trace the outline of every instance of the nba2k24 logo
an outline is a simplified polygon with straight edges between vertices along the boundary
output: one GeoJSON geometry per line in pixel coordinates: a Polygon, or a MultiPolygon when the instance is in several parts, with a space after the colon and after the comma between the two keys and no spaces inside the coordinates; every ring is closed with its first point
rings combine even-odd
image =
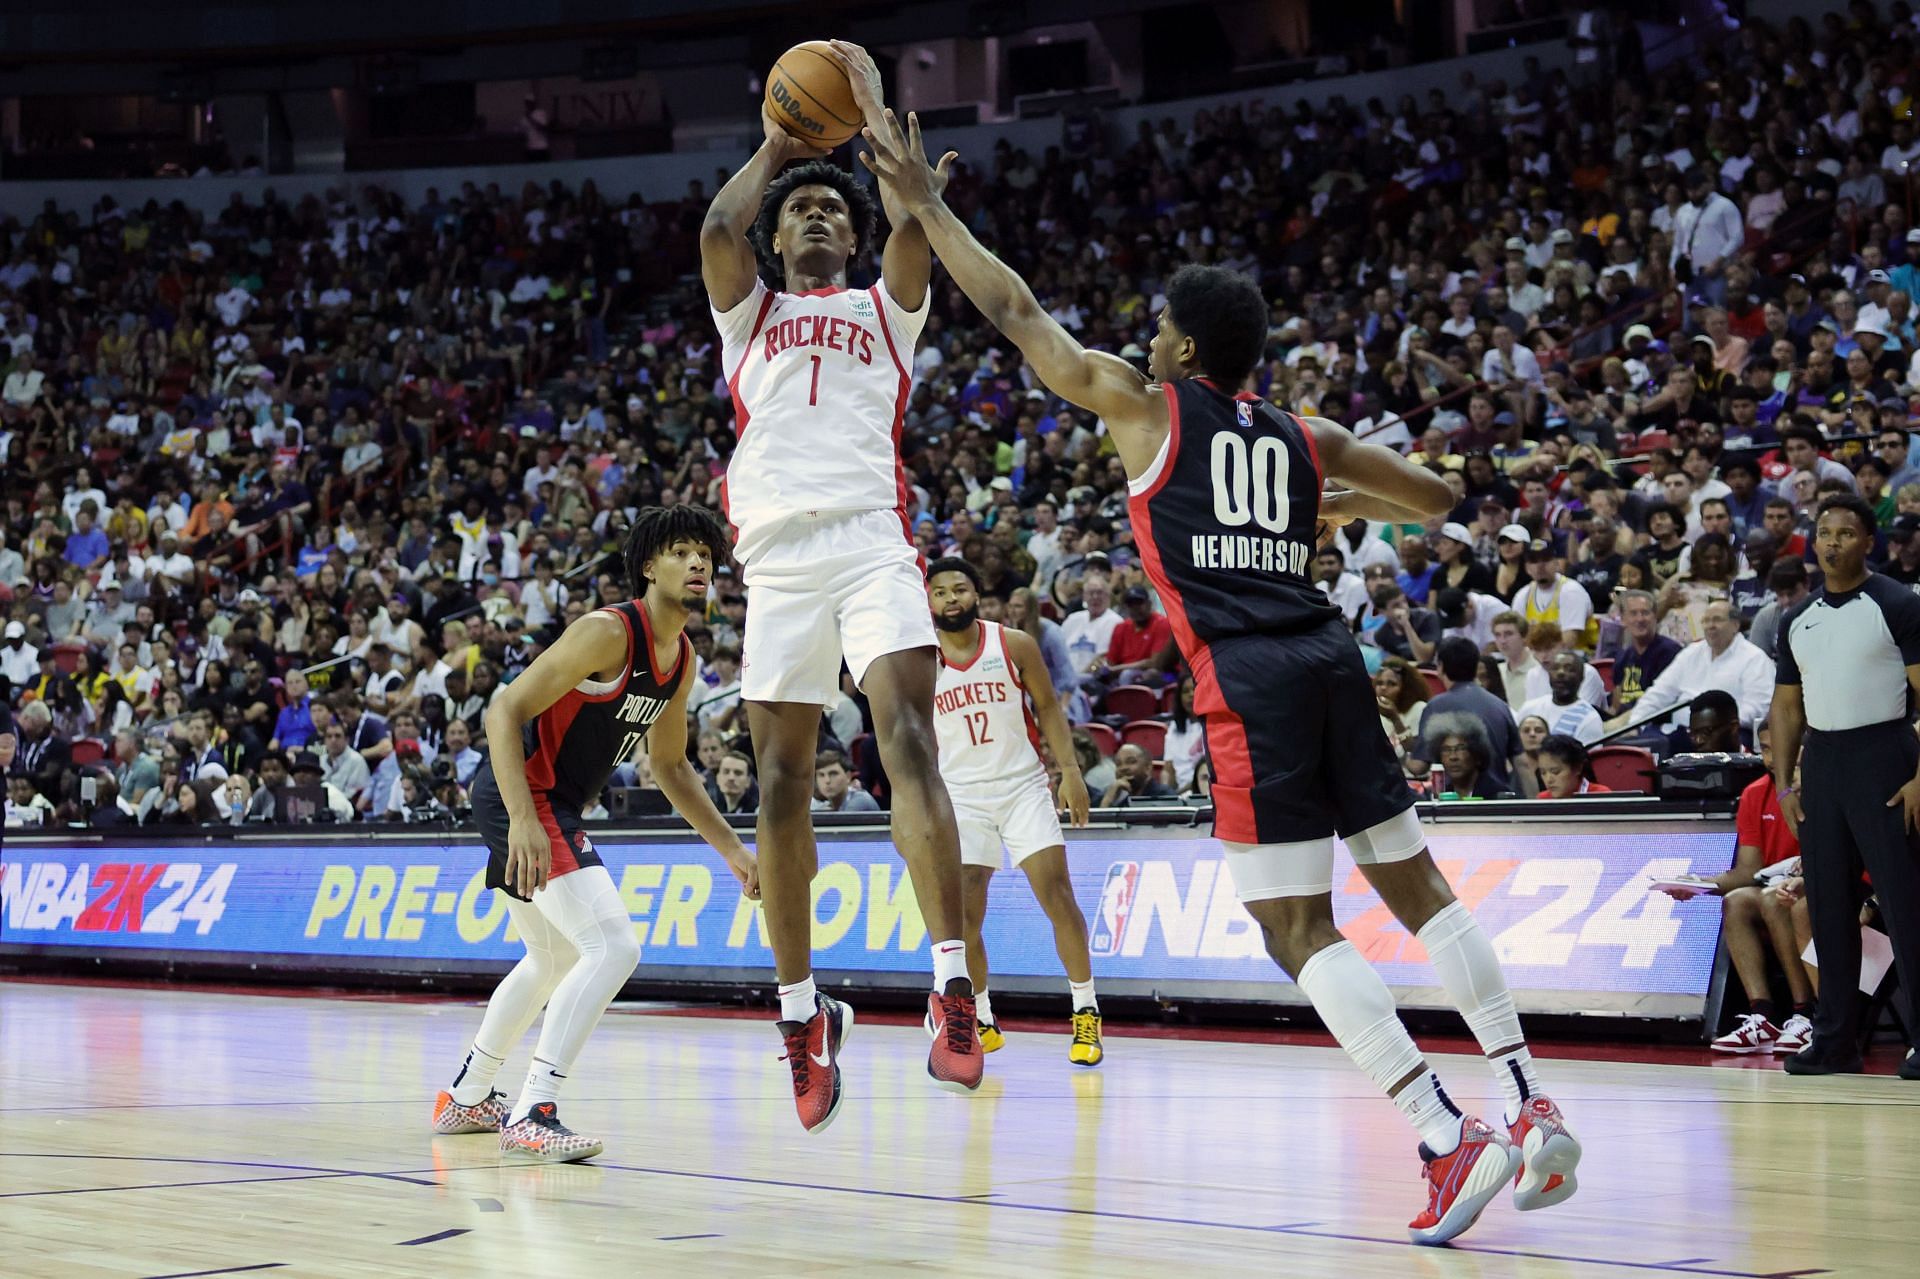
{"type": "Polygon", "coordinates": [[[1157,923],[1164,955],[1177,958],[1262,959],[1266,955],[1258,927],[1238,901],[1232,880],[1219,860],[1192,862],[1184,882],[1171,861],[1114,861],[1108,868],[1090,941],[1092,955],[1138,957],[1146,954],[1157,923]]]}
{"type": "Polygon", "coordinates": [[[184,920],[205,936],[226,911],[226,894],[238,867],[232,863],[217,865],[203,879],[200,863],[106,863],[95,869],[82,862],[71,871],[57,863],[8,863],[0,868],[0,894],[7,931],[56,931],[70,927],[73,932],[174,934],[184,920]]]}

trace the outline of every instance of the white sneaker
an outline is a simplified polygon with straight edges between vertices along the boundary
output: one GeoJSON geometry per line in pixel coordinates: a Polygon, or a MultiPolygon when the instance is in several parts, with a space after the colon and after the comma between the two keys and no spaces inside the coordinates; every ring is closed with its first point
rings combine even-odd
{"type": "Polygon", "coordinates": [[[1796,1053],[1806,1048],[1812,1040],[1812,1028],[1809,1018],[1802,1014],[1795,1013],[1791,1016],[1780,1030],[1779,1035],[1771,1048],[1774,1053],[1796,1053]]]}
{"type": "Polygon", "coordinates": [[[1781,1035],[1780,1029],[1759,1013],[1750,1013],[1742,1016],[1733,1029],[1712,1041],[1711,1047],[1715,1051],[1738,1054],[1770,1053],[1775,1050],[1775,1046],[1781,1035]]]}

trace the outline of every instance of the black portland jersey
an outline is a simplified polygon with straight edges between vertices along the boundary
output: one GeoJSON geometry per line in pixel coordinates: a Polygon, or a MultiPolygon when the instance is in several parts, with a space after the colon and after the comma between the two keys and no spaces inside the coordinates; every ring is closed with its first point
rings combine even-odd
{"type": "Polygon", "coordinates": [[[682,633],[676,662],[668,672],[654,671],[654,644],[647,612],[636,600],[599,610],[619,617],[628,631],[628,656],[623,677],[606,682],[584,681],[524,727],[527,780],[531,791],[577,812],[596,801],[617,763],[635,753],[651,725],[668,705],[685,668],[691,643],[682,633]]]}
{"type": "Polygon", "coordinates": [[[1130,483],[1129,515],[1143,566],[1159,591],[1175,635],[1191,664],[1196,645],[1248,634],[1297,634],[1341,615],[1311,578],[1322,477],[1316,448],[1305,422],[1250,394],[1230,396],[1203,378],[1163,383],[1171,418],[1169,438],[1147,474],[1130,483]]]}

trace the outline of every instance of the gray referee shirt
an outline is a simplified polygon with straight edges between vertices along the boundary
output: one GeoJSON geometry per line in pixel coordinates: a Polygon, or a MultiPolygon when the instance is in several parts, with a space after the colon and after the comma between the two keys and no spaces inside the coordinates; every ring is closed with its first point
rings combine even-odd
{"type": "Polygon", "coordinates": [[[1806,722],[1813,729],[1830,733],[1909,718],[1909,691],[1905,667],[1920,663],[1920,596],[1887,576],[1874,573],[1855,591],[1831,595],[1823,588],[1792,608],[1781,623],[1775,684],[1802,685],[1806,722]]]}

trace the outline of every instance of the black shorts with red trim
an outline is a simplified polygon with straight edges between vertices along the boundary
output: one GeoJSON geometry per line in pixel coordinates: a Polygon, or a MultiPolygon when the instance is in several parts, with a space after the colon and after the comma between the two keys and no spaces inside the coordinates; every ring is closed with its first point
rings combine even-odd
{"type": "MultiPolygon", "coordinates": [[[[509,818],[489,761],[482,764],[469,793],[476,823],[489,854],[485,882],[487,887],[500,890],[523,901],[528,899],[507,886],[506,876],[509,818]]],[[[545,792],[532,792],[540,822],[547,833],[551,852],[550,880],[584,867],[604,864],[583,829],[583,818],[577,809],[553,801],[545,792]]]]}
{"type": "Polygon", "coordinates": [[[1244,844],[1296,843],[1365,831],[1413,806],[1413,796],[1381,724],[1372,684],[1351,631],[1337,618],[1298,634],[1245,636],[1209,642],[1193,665],[1196,684],[1195,708],[1202,716],[1211,768],[1216,838],[1244,844]]]}

